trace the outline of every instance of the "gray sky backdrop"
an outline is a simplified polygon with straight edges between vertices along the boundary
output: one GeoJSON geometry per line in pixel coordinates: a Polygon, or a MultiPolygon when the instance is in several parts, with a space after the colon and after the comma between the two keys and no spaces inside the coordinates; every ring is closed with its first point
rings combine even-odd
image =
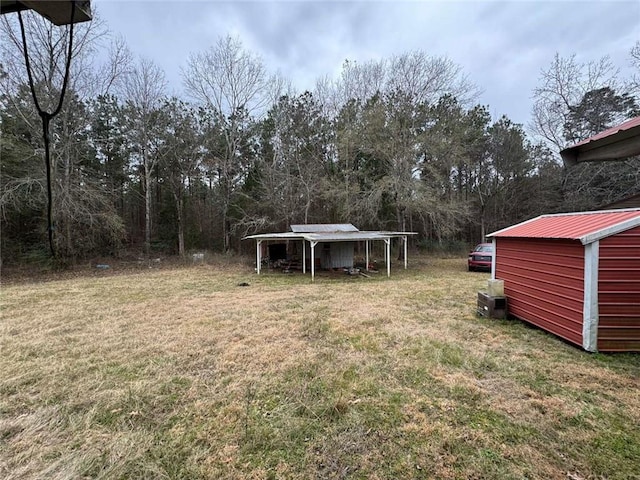
{"type": "Polygon", "coordinates": [[[541,69],[548,67],[556,51],[565,57],[575,53],[580,61],[596,60],[607,53],[625,76],[630,74],[629,51],[640,36],[640,0],[610,1],[521,1],[499,2],[408,1],[402,2],[380,1],[234,1],[141,1],[93,0],[93,5],[113,33],[123,35],[134,55],[150,58],[165,70],[171,93],[182,94],[181,69],[190,53],[201,51],[213,45],[219,36],[229,34],[238,36],[246,48],[261,56],[269,68],[291,79],[298,90],[313,90],[317,78],[326,74],[337,76],[345,59],[363,62],[419,49],[430,55],[445,55],[461,65],[471,80],[484,91],[478,102],[488,106],[494,119],[505,113],[514,121],[526,125],[530,118],[532,89],[537,85],[541,69]]]}

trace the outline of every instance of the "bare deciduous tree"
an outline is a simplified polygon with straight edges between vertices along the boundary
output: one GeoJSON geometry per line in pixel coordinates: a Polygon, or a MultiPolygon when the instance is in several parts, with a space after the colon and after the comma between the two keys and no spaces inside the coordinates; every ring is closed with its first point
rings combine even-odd
{"type": "Polygon", "coordinates": [[[271,99],[270,78],[261,59],[244,48],[238,39],[228,36],[219,39],[216,45],[205,51],[189,57],[186,69],[183,73],[186,90],[193,98],[213,109],[219,117],[219,123],[223,126],[224,144],[224,151],[215,156],[218,175],[218,185],[220,193],[223,243],[225,251],[230,249],[230,228],[228,215],[233,195],[237,188],[240,177],[242,159],[239,157],[247,121],[263,112],[268,106],[271,99]]]}
{"type": "Polygon", "coordinates": [[[577,60],[575,54],[565,59],[557,53],[548,69],[541,71],[540,80],[540,85],[534,89],[533,95],[534,101],[530,129],[553,150],[558,151],[567,146],[565,127],[569,118],[570,108],[579,103],[587,92],[603,87],[609,87],[616,91],[617,85],[618,69],[613,65],[608,56],[603,57],[597,61],[582,63],[577,60]]]}
{"type": "Polygon", "coordinates": [[[348,101],[355,100],[363,102],[378,94],[388,94],[400,92],[412,98],[415,104],[423,103],[432,104],[445,95],[453,96],[463,105],[469,105],[477,98],[480,92],[464,73],[461,67],[447,57],[429,56],[420,49],[377,61],[370,61],[362,63],[346,60],[343,64],[339,78],[335,80],[325,76],[316,82],[316,95],[327,107],[329,112],[336,114],[348,101]]]}
{"type": "Polygon", "coordinates": [[[631,78],[628,85],[628,91],[636,97],[638,103],[640,104],[640,41],[636,41],[635,45],[634,45],[630,51],[630,61],[633,71],[631,78]]]}
{"type": "Polygon", "coordinates": [[[146,256],[150,254],[151,235],[151,227],[152,173],[160,160],[160,146],[158,142],[162,140],[157,130],[158,112],[165,94],[166,84],[164,72],[149,59],[142,59],[133,67],[124,84],[124,90],[127,101],[131,131],[132,147],[142,167],[145,199],[145,237],[144,246],[146,256]]]}

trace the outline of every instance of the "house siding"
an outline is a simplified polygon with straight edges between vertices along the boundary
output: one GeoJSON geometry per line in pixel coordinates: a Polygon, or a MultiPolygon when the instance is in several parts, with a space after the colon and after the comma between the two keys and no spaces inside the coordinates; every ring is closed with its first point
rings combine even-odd
{"type": "Polygon", "coordinates": [[[598,351],[640,351],[640,226],[631,229],[600,240],[598,291],[599,320],[598,329],[598,351]]]}
{"type": "Polygon", "coordinates": [[[504,280],[505,294],[508,299],[508,308],[509,314],[542,328],[572,343],[582,346],[584,286],[584,248],[580,242],[575,240],[530,238],[506,238],[496,238],[496,255],[495,278],[504,280]]]}

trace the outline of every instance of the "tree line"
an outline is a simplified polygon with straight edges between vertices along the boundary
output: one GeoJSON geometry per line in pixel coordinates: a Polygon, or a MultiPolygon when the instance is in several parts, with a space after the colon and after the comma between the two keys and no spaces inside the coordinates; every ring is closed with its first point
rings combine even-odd
{"type": "MultiPolygon", "coordinates": [[[[74,43],[72,75],[61,113],[51,125],[54,235],[57,256],[70,261],[93,256],[117,255],[130,250],[183,254],[192,249],[239,251],[243,235],[286,230],[293,223],[352,223],[362,229],[416,231],[422,244],[478,243],[489,232],[544,213],[595,208],[640,191],[640,164],[637,158],[614,164],[581,165],[567,171],[559,161],[558,150],[638,113],[639,85],[637,76],[624,80],[607,58],[588,63],[556,56],[540,77],[529,133],[505,116],[492,120],[488,107],[476,103],[480,92],[459,66],[447,58],[416,51],[364,63],[345,61],[338,78],[321,77],[313,91],[296,92],[285,77],[270,73],[260,57],[245,48],[239,39],[225,36],[208,49],[191,54],[182,68],[185,98],[169,94],[163,70],[147,59],[134,59],[122,40],[109,41],[107,28],[97,20],[78,27],[74,43]]],[[[0,140],[2,261],[23,261],[45,255],[47,238],[45,176],[41,128],[26,79],[20,36],[13,23],[3,17],[0,114],[2,133],[0,140]]],[[[54,102],[61,88],[61,68],[68,39],[64,32],[33,16],[26,25],[37,96],[44,102],[54,102]]],[[[630,61],[640,73],[640,43],[631,49],[630,61]]]]}

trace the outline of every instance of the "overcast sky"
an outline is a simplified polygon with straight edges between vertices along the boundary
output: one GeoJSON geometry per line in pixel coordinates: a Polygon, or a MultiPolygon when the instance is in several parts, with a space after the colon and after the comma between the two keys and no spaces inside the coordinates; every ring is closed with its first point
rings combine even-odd
{"type": "Polygon", "coordinates": [[[230,34],[239,37],[245,47],[261,56],[271,71],[280,70],[300,91],[313,90],[317,78],[326,74],[337,76],[345,59],[363,62],[419,49],[431,55],[446,55],[461,66],[483,92],[478,102],[488,106],[494,119],[505,113],[514,121],[526,125],[530,118],[532,89],[536,86],[541,69],[547,68],[556,52],[563,56],[574,54],[582,61],[595,60],[608,53],[625,77],[630,74],[629,50],[640,37],[640,0],[612,1],[528,1],[492,2],[414,1],[402,2],[380,1],[343,2],[333,1],[243,1],[226,2],[94,0],[92,4],[112,32],[123,35],[134,55],[151,58],[165,70],[172,93],[182,94],[181,67],[185,67],[188,54],[201,51],[213,45],[218,37],[230,34]]]}

